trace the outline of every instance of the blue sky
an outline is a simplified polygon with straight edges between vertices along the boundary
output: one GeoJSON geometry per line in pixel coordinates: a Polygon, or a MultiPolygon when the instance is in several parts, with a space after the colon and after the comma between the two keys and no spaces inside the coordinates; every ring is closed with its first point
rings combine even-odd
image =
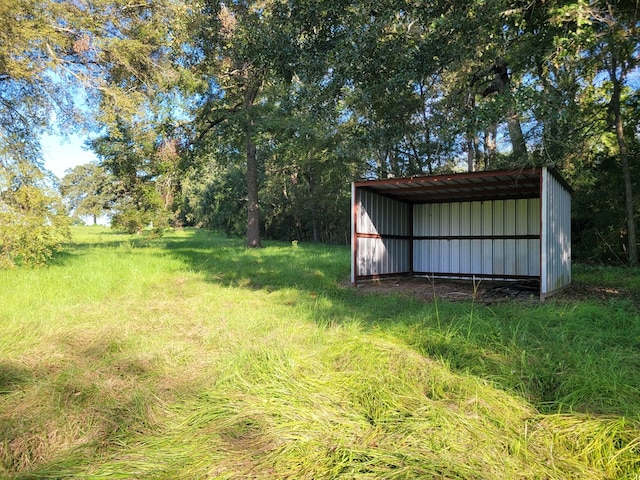
{"type": "Polygon", "coordinates": [[[69,135],[68,139],[56,135],[44,134],[41,138],[41,146],[46,169],[54,173],[59,179],[65,175],[65,171],[78,165],[88,163],[97,159],[93,152],[86,150],[83,144],[86,138],[75,135],[69,135]]]}

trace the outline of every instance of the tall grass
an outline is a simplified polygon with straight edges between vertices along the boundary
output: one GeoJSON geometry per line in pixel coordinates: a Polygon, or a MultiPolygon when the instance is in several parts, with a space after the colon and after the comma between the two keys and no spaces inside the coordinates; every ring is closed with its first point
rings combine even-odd
{"type": "Polygon", "coordinates": [[[0,271],[0,461],[0,477],[9,479],[48,478],[115,478],[184,479],[207,478],[509,478],[640,478],[640,399],[639,314],[632,303],[586,301],[499,305],[491,308],[472,303],[425,303],[393,295],[363,294],[344,285],[348,275],[349,252],[341,247],[269,243],[261,250],[246,250],[240,241],[201,231],[179,231],[157,239],[136,238],[97,228],[75,229],[74,243],[46,270],[0,271]]]}

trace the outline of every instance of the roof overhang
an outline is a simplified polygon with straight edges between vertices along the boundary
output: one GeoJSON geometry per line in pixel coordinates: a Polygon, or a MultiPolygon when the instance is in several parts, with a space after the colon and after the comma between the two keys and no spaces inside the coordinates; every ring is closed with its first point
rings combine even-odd
{"type": "MultiPolygon", "coordinates": [[[[529,168],[514,170],[503,170],[447,174],[431,176],[385,179],[353,182],[355,187],[363,189],[410,204],[459,202],[532,198],[539,198],[541,194],[542,172],[544,167],[529,168]]],[[[569,187],[555,171],[549,170],[570,191],[569,187]]]]}

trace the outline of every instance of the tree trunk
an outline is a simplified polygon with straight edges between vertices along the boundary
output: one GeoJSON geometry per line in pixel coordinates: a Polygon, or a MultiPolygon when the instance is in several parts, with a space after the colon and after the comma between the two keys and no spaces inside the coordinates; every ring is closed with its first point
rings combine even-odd
{"type": "Polygon", "coordinates": [[[474,172],[476,169],[474,136],[473,132],[467,132],[467,168],[469,172],[474,172]]]}
{"type": "Polygon", "coordinates": [[[315,199],[316,198],[315,191],[315,185],[314,178],[313,174],[308,174],[306,178],[307,178],[307,182],[309,198],[310,208],[310,212],[312,224],[312,234],[314,243],[320,243],[319,231],[317,226],[318,220],[317,221],[318,211],[315,199]]]}
{"type": "Polygon", "coordinates": [[[258,174],[258,164],[256,150],[256,146],[253,141],[252,137],[253,129],[253,120],[251,110],[260,87],[249,85],[245,93],[245,98],[244,105],[246,117],[246,146],[247,168],[247,189],[248,195],[247,228],[247,248],[262,248],[261,239],[258,191],[259,193],[258,174]]]}
{"type": "Polygon", "coordinates": [[[247,166],[248,209],[247,234],[247,248],[261,248],[261,239],[259,209],[258,192],[259,188],[258,183],[258,165],[256,151],[256,147],[251,138],[250,132],[247,132],[246,144],[247,166]]]}
{"type": "Polygon", "coordinates": [[[518,162],[524,163],[527,159],[527,153],[526,144],[522,130],[519,115],[515,110],[510,109],[507,113],[506,120],[507,120],[509,135],[512,145],[514,159],[518,162]]]}
{"type": "Polygon", "coordinates": [[[398,160],[397,153],[392,147],[387,150],[387,156],[390,167],[391,173],[394,178],[398,177],[402,177],[402,173],[400,169],[398,160]]]}
{"type": "Polygon", "coordinates": [[[614,114],[616,135],[618,143],[623,176],[625,196],[625,203],[627,230],[627,251],[629,266],[634,267],[638,266],[637,238],[635,225],[634,208],[632,185],[632,181],[629,164],[627,148],[624,133],[620,102],[621,92],[621,81],[617,76],[615,68],[616,66],[614,61],[612,61],[610,76],[613,83],[613,91],[611,101],[611,107],[614,114]]]}
{"type": "Polygon", "coordinates": [[[386,159],[386,155],[381,149],[377,148],[376,149],[373,155],[377,164],[377,168],[378,178],[388,178],[391,176],[387,164],[386,159]]]}
{"type": "MultiPolygon", "coordinates": [[[[527,153],[526,144],[518,112],[513,108],[509,108],[506,112],[506,118],[510,140],[512,144],[513,156],[516,162],[523,163],[527,161],[527,153]]],[[[503,58],[498,58],[491,70],[495,74],[494,81],[482,92],[483,98],[493,93],[504,94],[508,95],[507,99],[511,104],[513,100],[510,89],[510,78],[506,63],[503,58]]]]}
{"type": "Polygon", "coordinates": [[[492,167],[497,155],[497,124],[494,124],[486,129],[484,137],[484,158],[485,164],[484,166],[485,170],[489,170],[492,167]]]}
{"type": "MultiPolygon", "coordinates": [[[[469,125],[466,132],[467,154],[467,169],[470,173],[476,171],[476,161],[475,138],[476,134],[474,129],[469,125]]],[[[475,91],[468,91],[465,108],[467,112],[469,118],[470,118],[475,108],[475,91]]]]}

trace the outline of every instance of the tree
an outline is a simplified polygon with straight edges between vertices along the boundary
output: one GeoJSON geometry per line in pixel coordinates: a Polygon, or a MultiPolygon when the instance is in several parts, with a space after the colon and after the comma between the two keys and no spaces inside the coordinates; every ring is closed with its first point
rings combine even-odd
{"type": "Polygon", "coordinates": [[[622,91],[629,74],[638,64],[637,51],[640,38],[637,34],[638,22],[638,3],[628,5],[624,2],[605,2],[601,11],[596,13],[595,17],[604,31],[602,35],[602,50],[604,67],[608,74],[612,87],[610,106],[614,120],[613,122],[619,149],[619,155],[624,183],[625,199],[625,211],[627,219],[627,233],[628,257],[629,265],[635,267],[639,266],[637,243],[635,212],[632,181],[624,122],[621,103],[622,91]]]}
{"type": "Polygon", "coordinates": [[[51,179],[47,178],[43,172],[29,163],[13,160],[8,152],[2,152],[0,156],[0,268],[19,266],[42,266],[52,257],[55,252],[60,250],[63,242],[69,238],[68,219],[60,198],[51,184],[51,179]]]}
{"type": "MultiPolygon", "coordinates": [[[[87,126],[98,120],[109,125],[118,116],[134,117],[147,103],[147,99],[162,91],[175,76],[170,75],[167,61],[174,23],[169,21],[181,3],[168,0],[153,2],[131,2],[127,0],[96,0],[92,2],[71,2],[28,0],[5,0],[0,3],[0,89],[0,155],[3,159],[5,182],[3,212],[5,222],[15,221],[17,231],[24,227],[26,217],[8,212],[29,212],[28,222],[32,231],[41,233],[27,237],[33,244],[30,248],[48,250],[48,238],[58,238],[58,223],[55,216],[38,202],[32,203],[36,190],[41,199],[53,200],[43,172],[38,140],[41,133],[57,125],[64,129],[87,126]],[[85,98],[89,108],[83,109],[77,103],[78,98],[85,98]],[[18,186],[12,185],[19,178],[18,186]]],[[[4,250],[17,244],[5,239],[4,250]]]]}
{"type": "Polygon", "coordinates": [[[215,127],[222,122],[235,122],[243,132],[242,145],[236,145],[245,152],[247,184],[247,247],[261,247],[260,211],[259,206],[259,162],[256,138],[260,129],[260,96],[269,82],[277,81],[279,68],[286,64],[287,38],[282,32],[281,3],[273,1],[248,1],[224,2],[204,0],[194,16],[196,34],[192,41],[196,48],[196,68],[201,76],[203,88],[200,92],[204,99],[197,117],[197,143],[203,142],[209,133],[215,133],[215,127]]]}
{"type": "Polygon", "coordinates": [[[343,111],[338,98],[325,98],[323,102],[318,100],[322,95],[318,84],[304,84],[295,79],[291,84],[282,87],[289,93],[278,95],[282,98],[268,115],[274,124],[263,134],[263,143],[269,146],[265,162],[265,173],[261,188],[262,208],[266,234],[272,238],[331,243],[346,243],[349,235],[350,181],[364,173],[363,162],[359,155],[362,151],[350,135],[350,124],[339,121],[343,111]]]}
{"type": "Polygon", "coordinates": [[[171,205],[167,203],[167,191],[163,196],[162,183],[163,175],[161,157],[170,155],[158,144],[155,130],[145,125],[128,124],[121,120],[105,134],[92,140],[90,144],[100,161],[99,167],[110,174],[111,181],[108,193],[114,197],[113,206],[112,226],[130,233],[140,233],[147,227],[152,227],[153,231],[159,235],[169,225],[171,217],[171,205]]]}
{"type": "MultiPolygon", "coordinates": [[[[627,259],[630,266],[638,266],[638,255],[633,185],[628,148],[629,141],[627,131],[637,129],[637,124],[627,127],[623,107],[623,96],[631,74],[639,67],[638,51],[640,19],[637,1],[603,0],[589,3],[582,2],[560,6],[557,10],[557,22],[570,23],[573,27],[567,37],[571,50],[577,45],[579,53],[576,60],[581,71],[587,73],[593,90],[605,103],[610,116],[607,129],[615,135],[617,143],[617,156],[619,160],[625,203],[627,259]]],[[[596,132],[602,137],[606,132],[596,132]]]]}
{"type": "Polygon", "coordinates": [[[115,111],[121,118],[126,114],[135,115],[153,94],[159,92],[177,76],[168,61],[175,23],[171,21],[181,3],[170,0],[133,3],[127,0],[96,0],[90,3],[78,2],[41,2],[37,0],[5,0],[0,5],[0,17],[3,27],[0,37],[0,121],[8,133],[3,140],[36,144],[40,131],[51,127],[54,116],[60,126],[79,126],[81,121],[89,122],[101,114],[101,120],[108,121],[114,119],[115,111]],[[80,110],[76,98],[84,98],[89,104],[90,109],[80,110]]]}
{"type": "Polygon", "coordinates": [[[67,171],[60,184],[60,191],[67,205],[75,216],[90,216],[93,220],[93,225],[97,225],[97,218],[110,211],[116,201],[112,187],[115,179],[102,167],[96,163],[89,163],[77,166],[67,171]]]}
{"type": "Polygon", "coordinates": [[[96,145],[104,164],[114,175],[130,216],[145,224],[155,211],[198,224],[222,226],[228,232],[238,232],[239,205],[246,209],[247,246],[260,247],[262,235],[320,240],[337,237],[344,224],[330,219],[348,210],[348,183],[355,178],[431,174],[465,166],[472,169],[555,163],[588,196],[604,187],[596,180],[598,173],[612,172],[614,155],[620,167],[620,187],[625,189],[624,230],[630,264],[636,263],[634,181],[637,121],[630,103],[635,87],[627,80],[638,67],[636,2],[619,0],[530,2],[525,0],[408,2],[395,0],[335,1],[216,0],[140,2],[100,0],[88,3],[7,0],[0,8],[0,16],[14,42],[0,43],[0,115],[6,141],[37,165],[37,149],[24,140],[49,125],[52,110],[69,119],[76,113],[73,90],[59,98],[57,89],[67,86],[90,86],[88,98],[101,113],[94,116],[107,133],[96,145]],[[187,162],[203,169],[185,177],[187,162]]]}

